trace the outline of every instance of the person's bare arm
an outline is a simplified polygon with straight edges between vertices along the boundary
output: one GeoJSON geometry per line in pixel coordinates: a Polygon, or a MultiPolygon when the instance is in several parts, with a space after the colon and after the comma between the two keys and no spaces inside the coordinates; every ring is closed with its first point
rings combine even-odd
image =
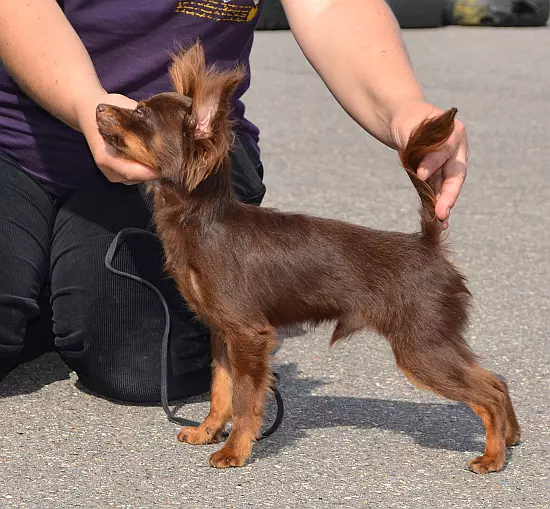
{"type": "MultiPolygon", "coordinates": [[[[305,55],[324,81],[329,89],[348,114],[368,132],[386,145],[399,150],[404,147],[412,130],[424,119],[442,111],[427,102],[416,78],[400,34],[399,26],[385,0],[282,0],[293,34],[305,55]]],[[[467,138],[462,123],[457,120],[454,133],[445,147],[425,159],[419,171],[419,177],[424,178],[436,172],[441,192],[436,208],[439,219],[446,220],[450,209],[455,203],[466,175],[466,163],[468,156],[467,138]]]]}
{"type": "Polygon", "coordinates": [[[108,102],[130,107],[136,103],[127,97],[107,93],[101,85],[88,52],[55,0],[1,0],[0,5],[0,59],[8,72],[23,91],[43,108],[71,127],[84,132],[97,164],[111,181],[136,181],[156,177],[151,170],[141,165],[120,158],[107,147],[99,135],[95,123],[95,107],[101,102],[108,102]]]}

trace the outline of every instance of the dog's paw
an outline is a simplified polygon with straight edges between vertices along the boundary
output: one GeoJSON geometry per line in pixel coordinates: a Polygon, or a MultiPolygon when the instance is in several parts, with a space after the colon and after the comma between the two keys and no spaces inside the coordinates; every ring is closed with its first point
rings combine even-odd
{"type": "Polygon", "coordinates": [[[475,473],[484,474],[491,472],[497,472],[503,469],[504,463],[504,459],[500,459],[484,455],[476,458],[468,462],[468,466],[469,470],[475,473]]]}
{"type": "Polygon", "coordinates": [[[210,460],[209,462],[212,467],[219,468],[240,467],[244,466],[248,456],[239,455],[235,450],[227,448],[223,448],[210,456],[210,460]]]}
{"type": "Polygon", "coordinates": [[[177,436],[177,441],[184,442],[189,444],[198,445],[203,445],[217,443],[219,442],[219,434],[213,434],[209,433],[207,427],[206,430],[203,426],[193,427],[182,427],[180,431],[177,436]]]}

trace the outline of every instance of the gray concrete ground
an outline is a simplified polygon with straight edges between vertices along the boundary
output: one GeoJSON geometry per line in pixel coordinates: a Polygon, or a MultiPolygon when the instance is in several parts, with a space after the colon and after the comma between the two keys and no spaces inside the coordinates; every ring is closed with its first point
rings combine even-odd
{"type": "MultiPolygon", "coordinates": [[[[56,355],[49,355],[14,371],[0,388],[1,439],[0,452],[0,507],[64,508],[69,507],[255,507],[538,508],[549,507],[549,401],[550,185],[550,67],[548,63],[550,29],[484,29],[455,27],[404,34],[416,69],[430,99],[442,107],[456,105],[468,129],[472,152],[469,179],[450,223],[455,260],[469,278],[476,302],[468,337],[488,367],[507,378],[523,430],[523,444],[510,452],[506,470],[483,477],[468,472],[464,463],[483,449],[483,428],[469,408],[414,389],[396,369],[388,346],[379,338],[366,335],[328,351],[328,329],[286,339],[276,358],[287,410],[286,418],[278,434],[255,447],[253,459],[246,468],[220,472],[207,466],[208,456],[216,446],[192,447],[175,442],[176,427],[166,422],[160,408],[118,405],[83,392],[56,355]]],[[[393,152],[367,137],[338,107],[287,33],[259,33],[253,55],[254,85],[247,98],[250,118],[262,125],[264,156],[269,190],[266,204],[354,221],[379,228],[410,231],[417,228],[417,199],[393,152]]],[[[180,410],[191,419],[200,419],[208,411],[207,399],[198,398],[180,410]]]]}

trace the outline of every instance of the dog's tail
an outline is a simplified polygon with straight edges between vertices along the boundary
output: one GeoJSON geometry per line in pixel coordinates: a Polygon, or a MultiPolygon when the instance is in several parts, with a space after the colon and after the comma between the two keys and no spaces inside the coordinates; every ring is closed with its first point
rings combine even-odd
{"type": "Polygon", "coordinates": [[[452,133],[454,125],[454,119],[457,112],[455,107],[437,117],[427,119],[416,128],[411,135],[406,147],[400,154],[402,165],[406,170],[421,199],[421,209],[420,207],[422,237],[428,242],[434,245],[439,245],[442,228],[442,224],[435,214],[436,194],[430,179],[423,181],[417,176],[418,167],[426,155],[439,149],[444,145],[452,133]]]}

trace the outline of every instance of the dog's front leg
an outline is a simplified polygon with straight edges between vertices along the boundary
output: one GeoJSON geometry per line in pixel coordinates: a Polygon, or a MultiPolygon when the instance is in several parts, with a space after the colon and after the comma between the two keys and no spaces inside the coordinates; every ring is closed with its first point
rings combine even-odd
{"type": "Polygon", "coordinates": [[[191,444],[203,444],[218,443],[227,422],[231,416],[232,384],[230,367],[227,354],[227,350],[223,339],[218,332],[212,332],[211,339],[213,361],[212,365],[213,369],[210,397],[210,412],[203,422],[197,427],[183,427],[178,434],[177,440],[191,444]]]}
{"type": "Polygon", "coordinates": [[[232,430],[223,448],[215,453],[210,458],[210,464],[217,468],[244,466],[252,451],[252,444],[260,434],[263,418],[266,395],[271,383],[271,376],[269,368],[269,355],[275,340],[274,330],[270,327],[264,327],[233,334],[226,334],[225,336],[232,376],[233,386],[232,411],[232,430]]]}

